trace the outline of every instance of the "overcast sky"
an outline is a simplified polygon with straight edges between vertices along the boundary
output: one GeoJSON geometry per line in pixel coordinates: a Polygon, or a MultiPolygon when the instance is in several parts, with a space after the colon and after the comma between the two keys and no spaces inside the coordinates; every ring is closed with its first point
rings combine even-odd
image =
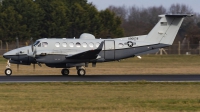
{"type": "Polygon", "coordinates": [[[132,6],[136,5],[135,6],[147,8],[153,6],[159,6],[161,5],[165,7],[165,8],[169,8],[171,5],[172,4],[180,3],[181,4],[185,4],[189,6],[189,7],[193,9],[194,12],[200,13],[200,0],[88,0],[88,2],[92,2],[97,8],[97,9],[101,10],[106,8],[111,5],[118,6],[124,6],[122,5],[128,6],[132,6]]]}

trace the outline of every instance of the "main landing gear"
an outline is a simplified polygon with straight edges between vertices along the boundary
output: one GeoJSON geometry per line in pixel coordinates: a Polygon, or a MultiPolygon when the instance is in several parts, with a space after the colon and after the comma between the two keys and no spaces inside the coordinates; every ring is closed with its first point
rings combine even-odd
{"type": "Polygon", "coordinates": [[[5,75],[7,76],[11,76],[12,74],[12,70],[10,68],[11,65],[10,64],[8,59],[7,64],[5,71],[5,75]]]}
{"type": "Polygon", "coordinates": [[[62,69],[61,72],[63,76],[65,76],[69,75],[69,70],[67,69],[62,69]]]}
{"type": "MultiPolygon", "coordinates": [[[[82,66],[80,67],[76,67],[78,76],[85,76],[86,72],[85,68],[82,66]]],[[[69,69],[62,69],[61,72],[63,76],[65,76],[69,75],[69,69]]]]}

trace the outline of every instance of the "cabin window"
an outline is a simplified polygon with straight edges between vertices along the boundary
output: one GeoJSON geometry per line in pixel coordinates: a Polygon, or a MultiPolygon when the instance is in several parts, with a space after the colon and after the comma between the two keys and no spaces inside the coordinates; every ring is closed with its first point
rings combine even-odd
{"type": "Polygon", "coordinates": [[[60,47],[60,43],[58,42],[56,43],[55,44],[56,47],[60,47]]]}
{"type": "Polygon", "coordinates": [[[89,43],[89,45],[92,49],[94,46],[94,44],[93,43],[89,43]]]}
{"type": "Polygon", "coordinates": [[[124,46],[123,43],[119,43],[119,47],[122,48],[124,46]]]}
{"type": "Polygon", "coordinates": [[[96,47],[99,47],[100,43],[98,41],[96,44],[96,47]]]}
{"type": "Polygon", "coordinates": [[[63,48],[64,47],[67,47],[67,43],[63,42],[65,43],[62,43],[63,48]]]}
{"type": "Polygon", "coordinates": [[[76,47],[81,47],[81,45],[78,41],[76,44],[76,47]]]}
{"type": "Polygon", "coordinates": [[[84,42],[82,45],[85,49],[87,47],[87,43],[84,42]]]}
{"type": "Polygon", "coordinates": [[[71,47],[74,47],[74,43],[70,42],[72,43],[69,43],[70,48],[71,47]]]}
{"type": "Polygon", "coordinates": [[[48,43],[46,42],[42,42],[42,47],[47,47],[48,45],[48,43]]]}
{"type": "Polygon", "coordinates": [[[38,47],[41,47],[41,43],[39,43],[38,47]]]}

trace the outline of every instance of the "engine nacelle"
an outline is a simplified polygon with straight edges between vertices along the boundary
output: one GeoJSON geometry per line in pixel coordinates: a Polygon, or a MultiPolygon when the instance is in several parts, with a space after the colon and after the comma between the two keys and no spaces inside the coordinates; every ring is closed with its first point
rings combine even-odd
{"type": "Polygon", "coordinates": [[[9,60],[10,63],[23,65],[31,65],[31,63],[23,62],[24,61],[19,61],[9,60]]]}

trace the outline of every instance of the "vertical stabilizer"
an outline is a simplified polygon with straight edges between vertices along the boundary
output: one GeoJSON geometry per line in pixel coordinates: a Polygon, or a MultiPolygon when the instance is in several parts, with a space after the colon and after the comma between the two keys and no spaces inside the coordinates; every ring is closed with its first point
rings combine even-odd
{"type": "Polygon", "coordinates": [[[173,42],[182,23],[184,19],[184,17],[192,16],[194,15],[190,15],[184,14],[186,15],[160,15],[158,16],[162,18],[160,20],[156,25],[150,32],[147,36],[147,39],[146,37],[145,41],[153,43],[161,43],[165,44],[172,45],[173,42]]]}

